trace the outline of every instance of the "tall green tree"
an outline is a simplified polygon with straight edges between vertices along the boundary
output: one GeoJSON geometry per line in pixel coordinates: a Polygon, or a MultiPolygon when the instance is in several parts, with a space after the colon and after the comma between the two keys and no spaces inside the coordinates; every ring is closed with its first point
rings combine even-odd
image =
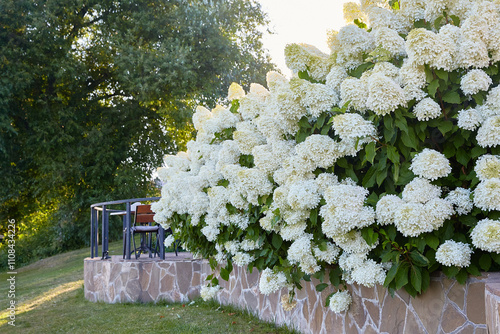
{"type": "Polygon", "coordinates": [[[145,196],[152,192],[150,176],[153,169],[161,164],[162,156],[180,149],[191,134],[190,118],[192,108],[200,102],[211,107],[226,94],[227,88],[232,81],[247,83],[264,81],[266,72],[272,68],[261,42],[262,32],[268,22],[258,3],[249,0],[0,0],[0,166],[1,170],[0,205],[1,223],[5,232],[7,218],[16,219],[20,234],[40,234],[33,247],[51,252],[78,246],[88,239],[88,206],[97,201],[145,196]]]}

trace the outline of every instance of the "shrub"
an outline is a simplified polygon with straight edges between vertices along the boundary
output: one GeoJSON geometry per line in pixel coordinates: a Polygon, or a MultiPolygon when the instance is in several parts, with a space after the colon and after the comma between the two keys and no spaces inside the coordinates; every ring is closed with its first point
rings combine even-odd
{"type": "MultiPolygon", "coordinates": [[[[188,152],[165,157],[166,167],[158,170],[164,183],[161,200],[153,206],[159,223],[172,228],[187,248],[210,261],[213,267],[221,266],[220,277],[227,280],[234,264],[261,270],[260,289],[267,294],[288,286],[287,307],[292,304],[294,289],[312,276],[319,279],[318,292],[331,284],[344,292],[347,284],[358,283],[369,287],[381,283],[392,292],[403,287],[412,297],[427,290],[432,272],[439,270],[463,283],[469,275],[500,268],[500,130],[499,41],[500,7],[494,2],[480,1],[467,5],[461,0],[444,6],[442,1],[411,2],[407,1],[363,1],[362,5],[350,4],[345,17],[355,22],[328,36],[332,54],[328,55],[309,45],[288,45],[285,51],[288,66],[297,73],[289,80],[274,71],[267,75],[267,88],[253,83],[247,93],[235,83],[229,89],[230,108],[218,106],[211,111],[199,106],[192,119],[198,136],[188,144],[188,152]]],[[[334,295],[334,310],[345,310],[351,298],[339,292],[334,295]]],[[[210,285],[218,285],[218,278],[212,274],[210,285]]]]}

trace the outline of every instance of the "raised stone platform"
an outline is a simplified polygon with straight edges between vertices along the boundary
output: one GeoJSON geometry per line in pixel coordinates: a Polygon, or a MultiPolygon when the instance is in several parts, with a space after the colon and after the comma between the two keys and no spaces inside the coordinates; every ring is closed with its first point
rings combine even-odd
{"type": "Polygon", "coordinates": [[[139,259],[123,260],[121,256],[113,256],[106,261],[99,258],[85,258],[84,263],[84,284],[85,298],[91,301],[103,301],[108,303],[127,302],[155,302],[161,300],[180,302],[187,301],[199,297],[202,284],[211,269],[208,264],[201,260],[193,260],[191,253],[181,253],[177,256],[173,253],[167,253],[164,261],[157,258],[140,257],[139,259]]]}
{"type": "MultiPolygon", "coordinates": [[[[475,334],[500,333],[500,273],[489,273],[479,278],[470,278],[465,286],[440,275],[432,277],[429,289],[424,295],[413,299],[405,291],[400,291],[392,298],[384,287],[367,288],[354,285],[349,287],[353,298],[353,303],[348,313],[337,315],[325,306],[325,299],[332,291],[330,287],[318,293],[314,286],[320,282],[314,279],[310,282],[304,282],[304,288],[297,293],[297,308],[286,313],[279,304],[281,294],[286,294],[286,289],[267,296],[260,294],[258,289],[259,273],[256,269],[251,274],[245,268],[235,267],[228,282],[220,280],[222,289],[217,298],[222,304],[232,304],[249,310],[265,320],[288,325],[298,329],[304,333],[410,333],[446,333],[475,334]]],[[[115,256],[108,260],[85,258],[85,297],[92,301],[102,301],[110,303],[140,301],[144,302],[164,300],[184,302],[199,296],[199,292],[211,270],[207,261],[193,260],[189,253],[179,253],[179,257],[169,253],[166,260],[143,258],[125,261],[115,256]]]]}

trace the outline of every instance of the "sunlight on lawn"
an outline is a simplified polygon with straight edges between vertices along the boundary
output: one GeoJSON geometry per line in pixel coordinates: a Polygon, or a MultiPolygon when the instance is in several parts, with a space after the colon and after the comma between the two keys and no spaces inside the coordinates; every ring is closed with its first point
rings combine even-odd
{"type": "MultiPolygon", "coordinates": [[[[23,303],[19,307],[16,311],[16,315],[30,311],[46,303],[63,294],[76,290],[82,286],[84,282],[82,279],[77,281],[69,282],[58,286],[46,292],[40,296],[32,299],[23,303]]],[[[0,326],[7,324],[9,311],[5,311],[0,314],[0,326]]]]}

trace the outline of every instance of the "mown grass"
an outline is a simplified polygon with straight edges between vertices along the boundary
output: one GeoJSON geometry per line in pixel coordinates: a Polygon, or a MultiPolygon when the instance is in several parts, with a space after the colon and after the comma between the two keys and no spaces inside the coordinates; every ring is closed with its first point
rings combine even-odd
{"type": "MultiPolygon", "coordinates": [[[[0,333],[147,333],[211,333],[215,334],[228,333],[297,333],[284,327],[280,328],[272,324],[261,321],[247,312],[231,307],[221,306],[214,302],[204,302],[200,299],[184,304],[163,302],[155,304],[128,303],[120,304],[92,303],[84,299],[83,284],[83,259],[89,256],[89,248],[56,255],[17,270],[16,281],[16,306],[17,304],[15,327],[8,325],[8,315],[7,308],[9,304],[7,279],[10,275],[5,272],[0,273],[0,333]]],[[[121,242],[110,243],[110,254],[121,254],[121,242]]]]}

